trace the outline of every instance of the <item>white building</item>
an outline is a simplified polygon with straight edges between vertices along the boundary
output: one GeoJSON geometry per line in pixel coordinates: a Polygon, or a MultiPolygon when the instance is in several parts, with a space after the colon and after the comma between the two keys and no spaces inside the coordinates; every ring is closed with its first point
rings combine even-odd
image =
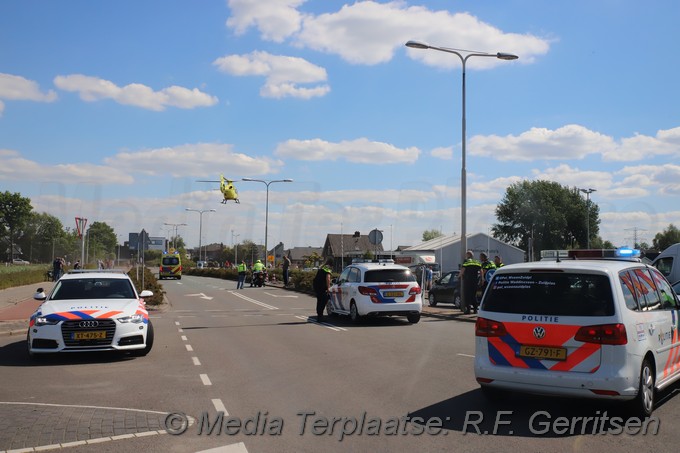
{"type": "MultiPolygon", "coordinates": [[[[461,252],[460,235],[453,236],[443,236],[403,249],[405,251],[429,251],[434,253],[437,261],[441,267],[442,273],[460,269],[462,253],[461,252]]],[[[492,262],[495,255],[501,256],[504,264],[511,264],[525,262],[526,258],[525,251],[514,246],[505,243],[483,233],[467,234],[467,249],[472,250],[477,260],[481,252],[485,252],[492,262]]]]}

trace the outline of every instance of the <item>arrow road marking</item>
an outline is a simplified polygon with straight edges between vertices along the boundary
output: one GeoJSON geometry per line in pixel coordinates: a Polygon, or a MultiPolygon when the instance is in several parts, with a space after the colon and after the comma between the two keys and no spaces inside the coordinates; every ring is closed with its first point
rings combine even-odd
{"type": "Polygon", "coordinates": [[[185,296],[189,297],[200,296],[200,298],[208,300],[212,300],[213,298],[213,297],[205,295],[204,293],[199,293],[195,294],[189,294],[185,296]]]}

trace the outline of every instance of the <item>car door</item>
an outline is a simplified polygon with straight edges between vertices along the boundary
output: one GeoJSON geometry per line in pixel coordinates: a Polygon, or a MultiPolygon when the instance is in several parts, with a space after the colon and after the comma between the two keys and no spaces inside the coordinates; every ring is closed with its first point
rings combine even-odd
{"type": "Polygon", "coordinates": [[[676,324],[677,320],[677,310],[665,309],[665,305],[661,298],[661,294],[657,289],[659,277],[664,281],[663,276],[655,276],[656,270],[641,268],[633,270],[640,307],[644,315],[646,331],[648,335],[650,346],[655,352],[657,364],[657,374],[656,381],[661,382],[677,371],[677,328],[676,324]]]}
{"type": "Polygon", "coordinates": [[[661,379],[674,379],[680,375],[680,332],[677,330],[680,325],[680,305],[676,295],[668,282],[658,270],[650,267],[649,271],[655,284],[661,300],[661,307],[660,311],[664,314],[664,329],[667,325],[668,330],[664,330],[664,336],[668,342],[663,348],[668,350],[668,355],[666,360],[663,364],[663,371],[661,379]]]}
{"type": "Polygon", "coordinates": [[[338,312],[346,312],[348,309],[349,303],[347,298],[349,285],[348,284],[349,276],[353,268],[351,267],[346,267],[343,271],[335,283],[331,288],[331,295],[330,299],[333,311],[338,312]]]}
{"type": "Polygon", "coordinates": [[[437,295],[440,302],[449,303],[454,303],[455,279],[454,272],[450,272],[445,274],[440,281],[440,289],[437,295]]]}

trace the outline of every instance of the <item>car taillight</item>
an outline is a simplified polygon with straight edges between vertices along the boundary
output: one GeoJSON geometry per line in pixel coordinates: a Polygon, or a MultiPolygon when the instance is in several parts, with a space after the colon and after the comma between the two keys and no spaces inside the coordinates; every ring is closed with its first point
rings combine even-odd
{"type": "Polygon", "coordinates": [[[507,335],[507,330],[502,322],[495,321],[483,318],[478,318],[476,322],[475,331],[475,335],[481,337],[498,337],[502,336],[507,335]]]}
{"type": "Polygon", "coordinates": [[[374,296],[378,294],[377,290],[373,288],[362,286],[358,286],[358,290],[361,295],[368,296],[374,296]]]}
{"type": "Polygon", "coordinates": [[[577,332],[574,338],[575,340],[587,343],[592,343],[612,345],[623,345],[627,344],[627,334],[625,325],[619,323],[617,324],[612,324],[588,326],[581,327],[577,332]]]}
{"type": "Polygon", "coordinates": [[[421,293],[422,291],[420,287],[421,286],[413,286],[409,291],[409,295],[416,295],[421,293]]]}

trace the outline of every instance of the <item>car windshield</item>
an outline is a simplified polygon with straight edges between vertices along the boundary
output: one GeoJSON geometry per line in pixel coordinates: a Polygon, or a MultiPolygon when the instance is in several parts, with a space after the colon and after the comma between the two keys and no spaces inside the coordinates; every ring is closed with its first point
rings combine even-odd
{"type": "Polygon", "coordinates": [[[62,280],[57,284],[50,300],[94,299],[131,299],[135,298],[134,292],[129,280],[125,279],[101,279],[86,278],[82,279],[76,279],[62,280]]]}
{"type": "Polygon", "coordinates": [[[482,308],[487,311],[509,313],[566,316],[610,316],[614,314],[614,307],[610,282],[608,277],[603,275],[548,272],[526,272],[528,273],[495,274],[482,303],[482,308]]]}
{"type": "Polygon", "coordinates": [[[178,265],[179,263],[179,258],[175,257],[163,257],[162,260],[162,264],[168,266],[174,265],[178,265]]]}
{"type": "Polygon", "coordinates": [[[377,270],[370,270],[365,272],[364,279],[364,283],[387,282],[415,282],[416,280],[414,275],[407,269],[381,269],[377,270]]]}

